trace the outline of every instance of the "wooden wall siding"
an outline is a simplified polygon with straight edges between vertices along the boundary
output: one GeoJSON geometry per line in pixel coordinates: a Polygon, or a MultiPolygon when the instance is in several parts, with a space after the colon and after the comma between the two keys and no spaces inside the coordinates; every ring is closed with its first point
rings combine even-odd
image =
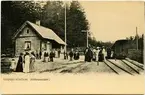
{"type": "Polygon", "coordinates": [[[18,56],[21,52],[24,53],[25,51],[25,41],[30,41],[31,43],[31,50],[29,52],[33,51],[36,52],[36,50],[40,50],[40,39],[36,34],[33,30],[32,32],[32,29],[27,26],[26,26],[18,36],[16,39],[15,46],[15,55],[18,56]],[[27,31],[29,28],[29,33],[27,33],[27,31]]]}
{"type": "Polygon", "coordinates": [[[15,55],[19,55],[19,53],[24,52],[25,52],[25,41],[31,41],[31,48],[30,53],[32,51],[36,52],[37,49],[39,52],[40,48],[40,39],[37,37],[26,37],[28,38],[24,37],[26,38],[17,38],[16,41],[16,48],[15,55]]]}
{"type": "Polygon", "coordinates": [[[47,51],[47,53],[48,51],[49,53],[52,48],[52,43],[48,42],[50,41],[40,39],[38,35],[34,32],[34,30],[27,26],[23,29],[22,30],[16,39],[15,44],[15,56],[19,56],[20,53],[25,53],[25,43],[26,41],[30,41],[31,43],[31,50],[29,52],[35,51],[34,52],[42,50],[40,51],[44,52],[47,51]],[[29,30],[29,33],[27,33],[27,30],[29,30]],[[46,48],[44,48],[44,47],[46,43],[46,48]]]}
{"type": "Polygon", "coordinates": [[[23,30],[22,28],[22,32],[17,36],[20,37],[27,37],[31,36],[32,37],[37,37],[36,33],[29,27],[27,25],[23,30]],[[30,33],[27,33],[27,29],[29,32],[30,33]]]}

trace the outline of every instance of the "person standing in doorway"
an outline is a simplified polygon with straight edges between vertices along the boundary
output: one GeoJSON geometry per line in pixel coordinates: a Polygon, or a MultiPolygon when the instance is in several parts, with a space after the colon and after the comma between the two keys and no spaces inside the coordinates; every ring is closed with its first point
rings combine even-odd
{"type": "Polygon", "coordinates": [[[61,51],[62,50],[58,49],[58,58],[60,58],[60,55],[61,51]]]}

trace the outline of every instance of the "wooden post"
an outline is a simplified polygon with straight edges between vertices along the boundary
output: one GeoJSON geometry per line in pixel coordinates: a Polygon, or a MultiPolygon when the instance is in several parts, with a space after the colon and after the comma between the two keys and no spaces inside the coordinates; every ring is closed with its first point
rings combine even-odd
{"type": "Polygon", "coordinates": [[[136,28],[136,50],[138,50],[138,38],[137,27],[136,28]]]}
{"type": "Polygon", "coordinates": [[[66,33],[66,0],[65,3],[65,49],[64,50],[65,54],[64,59],[66,59],[67,48],[66,43],[67,43],[66,40],[67,42],[66,33]]]}
{"type": "Polygon", "coordinates": [[[88,31],[86,31],[87,33],[87,48],[88,46],[88,31]]]}

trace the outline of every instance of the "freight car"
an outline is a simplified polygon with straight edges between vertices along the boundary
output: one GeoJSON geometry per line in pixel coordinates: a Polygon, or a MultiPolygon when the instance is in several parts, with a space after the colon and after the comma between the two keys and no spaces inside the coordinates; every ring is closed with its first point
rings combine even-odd
{"type": "Polygon", "coordinates": [[[113,45],[111,48],[112,51],[114,52],[113,57],[113,58],[120,59],[125,59],[127,56],[129,45],[128,40],[122,39],[124,40],[117,40],[113,45]]]}

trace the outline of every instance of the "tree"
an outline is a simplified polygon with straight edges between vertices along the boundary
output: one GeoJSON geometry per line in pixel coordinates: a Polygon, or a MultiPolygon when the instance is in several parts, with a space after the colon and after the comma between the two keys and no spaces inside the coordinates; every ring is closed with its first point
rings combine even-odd
{"type": "MultiPolygon", "coordinates": [[[[69,7],[68,3],[66,6],[66,14],[67,34],[67,41],[68,47],[87,46],[85,45],[86,41],[86,33],[83,33],[80,31],[84,30],[88,30],[89,28],[88,21],[86,19],[85,13],[83,9],[81,8],[80,3],[76,1],[72,1],[69,7]]],[[[64,37],[65,17],[64,19],[65,15],[64,2],[60,1],[47,1],[46,5],[43,7],[43,11],[42,13],[43,15],[41,21],[42,21],[42,25],[51,29],[57,34],[64,40],[65,40],[64,37]]]]}
{"type": "Polygon", "coordinates": [[[70,8],[68,12],[67,13],[67,32],[68,38],[69,44],[68,42],[69,46],[73,47],[82,46],[86,46],[86,33],[82,33],[82,30],[89,30],[89,24],[86,18],[85,13],[81,6],[80,7],[80,3],[77,1],[72,1],[70,5],[70,8]]]}
{"type": "Polygon", "coordinates": [[[2,35],[1,39],[2,37],[2,50],[8,48],[12,48],[12,37],[14,33],[26,20],[33,21],[40,18],[42,16],[40,15],[42,11],[42,7],[41,7],[40,3],[37,3],[33,1],[29,2],[31,1],[2,1],[1,6],[2,4],[1,9],[1,15],[2,13],[1,21],[2,25],[1,23],[2,30],[1,30],[2,35]]]}
{"type": "MultiPolygon", "coordinates": [[[[17,1],[2,1],[2,25],[2,45],[3,49],[10,47],[11,49],[12,45],[12,37],[14,33],[24,22],[28,20],[29,21],[34,22],[39,19],[40,21],[41,19],[41,25],[51,29],[57,34],[64,40],[64,32],[65,18],[64,20],[65,15],[64,2],[60,1],[17,1]]],[[[67,43],[69,47],[86,46],[86,33],[83,33],[80,31],[85,30],[89,30],[89,25],[85,15],[85,13],[80,4],[78,1],[72,1],[69,6],[67,3],[67,9],[66,7],[67,15],[67,43]]]]}
{"type": "Polygon", "coordinates": [[[2,14],[6,17],[8,17],[6,18],[14,23],[14,24],[19,26],[20,25],[26,21],[26,20],[35,21],[36,19],[40,19],[42,10],[42,8],[40,4],[41,3],[37,3],[33,1],[29,2],[31,1],[2,1],[2,14]]]}
{"type": "Polygon", "coordinates": [[[51,29],[62,38],[63,38],[64,34],[64,8],[63,4],[64,5],[62,1],[47,1],[46,5],[44,5],[42,15],[41,21],[43,26],[47,27],[51,29]]]}
{"type": "Polygon", "coordinates": [[[142,37],[140,36],[136,37],[135,35],[134,37],[132,36],[125,38],[128,40],[129,44],[129,48],[132,49],[136,49],[137,46],[136,39],[138,39],[138,48],[139,50],[143,50],[143,35],[142,37]]]}

